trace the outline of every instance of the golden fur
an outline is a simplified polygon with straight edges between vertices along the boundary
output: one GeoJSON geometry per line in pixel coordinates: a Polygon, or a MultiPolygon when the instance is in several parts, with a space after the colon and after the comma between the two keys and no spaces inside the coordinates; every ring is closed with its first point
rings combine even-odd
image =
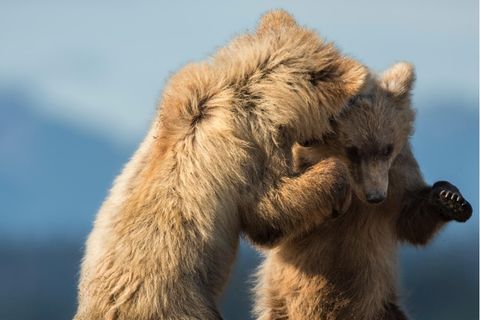
{"type": "Polygon", "coordinates": [[[294,237],[266,253],[266,258],[257,275],[256,298],[256,312],[259,320],[289,319],[294,320],[316,319],[327,320],[396,320],[407,319],[397,304],[396,275],[396,254],[399,240],[423,246],[445,222],[453,219],[463,222],[471,216],[471,208],[454,186],[446,182],[438,182],[431,187],[425,183],[411,149],[408,139],[413,130],[414,113],[410,105],[410,93],[414,77],[412,65],[404,63],[398,63],[379,77],[371,76],[363,91],[351,101],[350,105],[336,123],[334,132],[309,147],[296,146],[294,155],[297,171],[309,173],[309,167],[326,158],[337,157],[348,165],[354,192],[351,205],[345,214],[328,219],[307,231],[299,230],[294,237]],[[455,193],[444,202],[440,199],[445,189],[455,193]],[[380,202],[386,196],[383,203],[374,205],[367,202],[380,202]]]}
{"type": "Polygon", "coordinates": [[[329,128],[329,121],[339,114],[348,98],[357,93],[363,84],[366,72],[358,63],[341,55],[331,44],[326,44],[313,32],[297,25],[289,15],[282,11],[275,11],[262,18],[257,34],[243,35],[218,52],[210,61],[188,65],[172,77],[165,89],[158,113],[143,143],[118,178],[99,212],[87,242],[85,256],[82,264],[76,320],[119,319],[221,319],[215,301],[225,284],[237,248],[240,232],[245,232],[253,242],[266,246],[274,245],[291,232],[315,221],[320,221],[334,208],[341,208],[347,195],[347,169],[340,161],[326,160],[303,175],[294,175],[292,171],[292,146],[294,142],[320,138],[329,128]]]}

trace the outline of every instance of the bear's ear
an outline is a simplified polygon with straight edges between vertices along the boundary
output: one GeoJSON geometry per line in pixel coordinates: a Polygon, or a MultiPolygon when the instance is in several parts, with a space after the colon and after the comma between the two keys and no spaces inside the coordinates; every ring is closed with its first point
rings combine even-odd
{"type": "Polygon", "coordinates": [[[264,14],[261,18],[257,27],[256,31],[257,35],[263,35],[273,31],[274,32],[279,31],[285,28],[289,28],[298,26],[298,25],[294,18],[287,12],[284,10],[279,9],[275,10],[272,10],[264,14]]]}
{"type": "Polygon", "coordinates": [[[415,74],[413,65],[409,63],[405,62],[398,62],[384,72],[380,77],[380,83],[383,89],[396,98],[401,100],[409,97],[415,80],[415,74]]]}

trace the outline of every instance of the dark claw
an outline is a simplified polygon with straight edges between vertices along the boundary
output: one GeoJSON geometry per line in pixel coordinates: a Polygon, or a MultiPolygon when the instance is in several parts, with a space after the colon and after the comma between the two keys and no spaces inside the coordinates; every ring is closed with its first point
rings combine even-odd
{"type": "Polygon", "coordinates": [[[443,215],[447,218],[461,222],[465,222],[471,217],[472,213],[472,208],[470,204],[463,197],[458,189],[453,185],[445,181],[440,181],[435,183],[432,187],[437,197],[439,204],[442,208],[443,215]]]}

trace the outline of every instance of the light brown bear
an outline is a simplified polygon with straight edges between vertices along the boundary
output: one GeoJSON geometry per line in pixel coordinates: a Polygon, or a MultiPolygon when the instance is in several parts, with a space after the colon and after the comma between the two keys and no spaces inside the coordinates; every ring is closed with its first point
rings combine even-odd
{"type": "Polygon", "coordinates": [[[367,70],[358,63],[341,55],[333,45],[323,42],[315,33],[300,26],[284,11],[276,11],[263,16],[256,34],[243,35],[217,54],[210,62],[189,65],[172,77],[164,92],[156,118],[143,143],[118,178],[99,212],[86,245],[79,286],[79,304],[75,320],[120,319],[202,319],[221,319],[216,304],[216,299],[226,282],[235,254],[241,232],[245,232],[253,242],[267,246],[304,224],[311,224],[334,209],[341,209],[349,197],[347,168],[340,162],[332,160],[320,163],[304,175],[293,175],[292,146],[294,142],[320,138],[329,128],[329,120],[338,115],[350,97],[357,94],[364,82],[367,70]]]}
{"type": "Polygon", "coordinates": [[[351,175],[353,194],[351,206],[345,214],[338,216],[335,212],[331,218],[307,231],[300,231],[269,252],[258,274],[256,311],[259,319],[264,320],[282,319],[297,320],[314,319],[333,320],[398,320],[407,318],[397,303],[396,276],[396,255],[399,241],[420,245],[425,245],[446,222],[453,220],[464,222],[471,216],[472,209],[469,203],[465,201],[457,188],[448,182],[440,181],[431,186],[425,183],[411,149],[409,138],[413,131],[414,115],[410,101],[410,94],[414,78],[412,65],[399,62],[380,76],[371,76],[362,92],[351,101],[350,105],[336,123],[334,133],[325,137],[323,141],[311,142],[309,147],[296,146],[295,153],[296,169],[303,174],[308,173],[315,164],[328,157],[337,157],[347,164],[351,175]]]}

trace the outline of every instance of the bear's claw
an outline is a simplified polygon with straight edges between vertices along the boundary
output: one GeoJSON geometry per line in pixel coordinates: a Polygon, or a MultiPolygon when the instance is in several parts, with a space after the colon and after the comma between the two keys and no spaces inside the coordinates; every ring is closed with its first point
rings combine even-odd
{"type": "Polygon", "coordinates": [[[472,212],[472,208],[469,202],[465,200],[459,191],[455,191],[447,189],[444,186],[438,194],[439,201],[445,209],[444,212],[447,218],[457,220],[455,221],[463,222],[467,221],[471,216],[472,212]]]}

